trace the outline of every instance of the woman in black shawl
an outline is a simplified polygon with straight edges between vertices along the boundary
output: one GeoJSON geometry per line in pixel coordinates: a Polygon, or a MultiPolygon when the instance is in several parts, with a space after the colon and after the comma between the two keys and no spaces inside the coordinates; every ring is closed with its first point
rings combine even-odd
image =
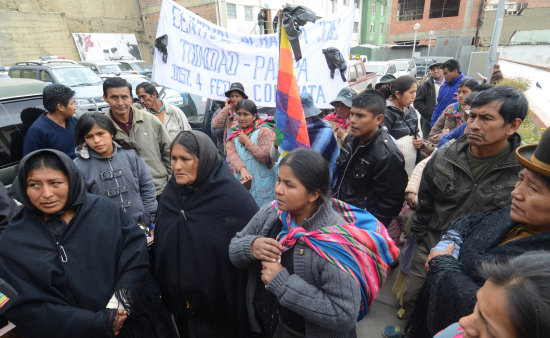
{"type": "Polygon", "coordinates": [[[15,324],[22,337],[110,337],[114,335],[140,337],[165,337],[170,335],[161,323],[159,313],[154,311],[160,308],[160,295],[152,284],[152,279],[148,274],[148,257],[145,237],[136,224],[119,208],[106,198],[85,193],[80,173],[70,158],[60,151],[46,149],[33,152],[22,158],[14,185],[17,197],[25,207],[13,217],[0,240],[0,276],[15,288],[19,294],[13,305],[6,313],[6,317],[15,324]]]}
{"type": "Polygon", "coordinates": [[[155,230],[155,276],[161,287],[164,302],[175,317],[181,337],[249,337],[245,303],[245,292],[246,274],[231,265],[228,255],[228,248],[231,238],[244,227],[258,210],[257,206],[249,192],[232,176],[231,172],[219,155],[215,146],[206,134],[196,131],[184,131],[176,136],[171,147],[171,161],[174,174],[165,188],[160,200],[157,223],[155,230]]]}

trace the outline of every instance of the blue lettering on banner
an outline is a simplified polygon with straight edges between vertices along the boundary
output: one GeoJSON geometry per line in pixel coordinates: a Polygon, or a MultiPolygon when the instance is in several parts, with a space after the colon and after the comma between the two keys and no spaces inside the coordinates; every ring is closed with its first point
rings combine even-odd
{"type": "Polygon", "coordinates": [[[217,79],[212,78],[210,81],[210,90],[212,95],[221,96],[225,96],[225,92],[230,88],[230,82],[225,80],[217,79]]]}
{"type": "Polygon", "coordinates": [[[205,22],[198,20],[194,17],[187,15],[174,5],[172,8],[172,23],[173,27],[184,33],[186,33],[200,37],[206,39],[228,43],[230,42],[229,37],[229,33],[223,31],[215,26],[205,22]]]}
{"type": "Polygon", "coordinates": [[[265,66],[265,58],[262,56],[256,56],[255,61],[256,59],[254,70],[254,75],[253,77],[255,81],[257,78],[257,73],[259,69],[263,69],[265,66]]]}
{"type": "Polygon", "coordinates": [[[203,68],[206,70],[219,72],[223,71],[228,75],[235,75],[237,72],[239,60],[239,56],[236,52],[221,50],[214,49],[196,44],[189,43],[189,42],[181,38],[182,48],[182,61],[193,66],[203,68]]]}
{"type": "Polygon", "coordinates": [[[273,47],[279,47],[278,41],[276,36],[274,35],[265,35],[260,37],[242,36],[241,39],[241,43],[250,46],[250,47],[259,48],[269,49],[273,47]]]}
{"type": "Polygon", "coordinates": [[[187,69],[174,64],[172,65],[173,71],[171,77],[171,79],[180,83],[187,86],[191,87],[190,81],[189,78],[190,74],[190,70],[187,69]]]}
{"type": "Polygon", "coordinates": [[[340,19],[338,18],[337,20],[325,21],[318,22],[322,25],[322,35],[318,37],[317,42],[332,40],[338,40],[339,36],[338,36],[336,28],[339,23],[340,23],[340,19]]]}
{"type": "Polygon", "coordinates": [[[297,69],[297,73],[296,77],[297,81],[300,81],[301,79],[302,74],[304,74],[305,78],[304,81],[306,82],[308,81],[307,70],[307,58],[304,58],[295,63],[295,72],[297,69]]]}
{"type": "Polygon", "coordinates": [[[276,95],[276,85],[265,83],[263,84],[254,84],[253,87],[253,95],[255,103],[259,104],[260,103],[268,103],[273,101],[276,95]],[[262,91],[262,87],[263,85],[263,89],[262,91]]]}
{"type": "Polygon", "coordinates": [[[271,72],[271,80],[276,80],[278,77],[278,63],[277,65],[273,57],[270,57],[268,61],[267,69],[265,74],[264,81],[266,81],[268,80],[268,76],[271,72]]]}
{"type": "Polygon", "coordinates": [[[326,99],[321,85],[302,85],[300,89],[300,93],[303,94],[311,94],[314,99],[316,104],[325,103],[326,103],[326,99]]]}

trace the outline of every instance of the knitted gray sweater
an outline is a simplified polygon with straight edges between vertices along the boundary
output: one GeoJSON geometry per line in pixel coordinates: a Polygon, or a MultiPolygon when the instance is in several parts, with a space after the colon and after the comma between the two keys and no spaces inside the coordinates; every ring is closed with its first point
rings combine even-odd
{"type": "MultiPolygon", "coordinates": [[[[295,274],[290,275],[284,267],[270,282],[267,286],[267,290],[273,293],[281,305],[303,316],[306,322],[306,337],[356,337],[355,323],[358,316],[361,300],[360,287],[353,277],[325,259],[304,244],[298,243],[293,258],[295,274]]],[[[229,257],[233,264],[240,268],[249,268],[246,296],[247,310],[252,330],[259,332],[260,328],[254,314],[253,298],[255,289],[255,274],[259,272],[253,270],[250,266],[255,259],[252,254],[251,245],[254,239],[267,236],[271,229],[277,223],[278,215],[270,203],[263,206],[242,231],[237,233],[231,241],[229,248],[229,257]]],[[[304,220],[302,225],[306,230],[310,231],[330,225],[340,224],[344,223],[343,219],[333,210],[331,204],[327,201],[320,206],[312,217],[304,220]]]]}

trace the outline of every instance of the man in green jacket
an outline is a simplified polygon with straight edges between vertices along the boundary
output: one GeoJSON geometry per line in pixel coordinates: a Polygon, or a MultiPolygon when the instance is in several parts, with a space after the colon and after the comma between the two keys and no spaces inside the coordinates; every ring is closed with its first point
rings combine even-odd
{"type": "Polygon", "coordinates": [[[170,157],[170,146],[172,139],[159,119],[147,112],[132,107],[132,85],[125,80],[119,77],[113,77],[105,80],[103,84],[104,100],[109,104],[110,108],[107,116],[113,120],[118,130],[117,138],[136,144],[140,154],[149,168],[152,175],[157,197],[161,194],[172,173],[170,157]]]}
{"type": "MultiPolygon", "coordinates": [[[[418,295],[427,278],[425,265],[431,250],[438,242],[443,232],[447,230],[452,220],[471,214],[496,210],[507,207],[511,204],[511,192],[514,188],[521,166],[516,160],[515,151],[521,142],[520,136],[516,133],[528,111],[528,102],[524,95],[515,89],[507,86],[499,86],[481,92],[472,102],[466,134],[453,143],[449,143],[435,152],[423,171],[418,196],[418,206],[412,222],[411,230],[417,243],[416,251],[412,259],[407,287],[402,299],[405,311],[405,317],[409,317],[413,310],[418,295]]],[[[401,337],[401,333],[395,334],[397,330],[387,327],[384,331],[384,337],[401,337]]]]}

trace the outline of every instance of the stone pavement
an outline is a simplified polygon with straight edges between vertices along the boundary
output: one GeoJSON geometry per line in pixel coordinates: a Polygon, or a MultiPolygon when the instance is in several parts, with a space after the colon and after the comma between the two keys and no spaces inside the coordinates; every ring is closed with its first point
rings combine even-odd
{"type": "Polygon", "coordinates": [[[405,321],[399,320],[396,316],[396,312],[400,306],[395,296],[391,291],[399,267],[391,271],[380,292],[370,309],[368,314],[357,324],[357,337],[362,338],[378,338],[382,337],[382,331],[385,326],[392,325],[399,325],[404,329],[405,321]]]}

